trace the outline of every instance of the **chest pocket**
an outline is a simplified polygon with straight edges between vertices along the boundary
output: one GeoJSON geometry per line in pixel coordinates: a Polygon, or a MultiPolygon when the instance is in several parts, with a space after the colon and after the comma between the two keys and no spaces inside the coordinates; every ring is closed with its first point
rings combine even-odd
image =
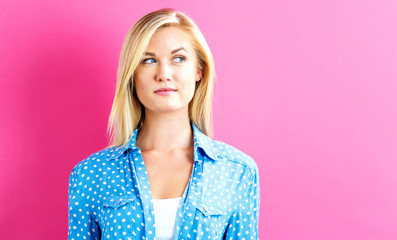
{"type": "Polygon", "coordinates": [[[196,206],[197,210],[199,210],[205,217],[218,216],[224,215],[225,213],[221,208],[206,204],[207,203],[198,203],[196,206]]]}
{"type": "Polygon", "coordinates": [[[109,197],[102,205],[102,214],[101,218],[102,226],[102,236],[106,239],[135,239],[141,235],[143,230],[141,224],[143,216],[140,200],[133,194],[130,195],[114,196],[109,197]]]}
{"type": "Polygon", "coordinates": [[[115,196],[111,197],[106,201],[104,202],[103,207],[104,209],[109,208],[116,210],[126,205],[127,204],[134,202],[136,200],[136,196],[134,195],[129,195],[127,196],[115,196]]]}
{"type": "MultiPolygon", "coordinates": [[[[222,231],[226,221],[225,212],[223,209],[214,205],[201,202],[197,202],[191,205],[195,207],[193,217],[191,220],[192,225],[189,229],[189,235],[194,239],[198,238],[201,239],[207,238],[214,239],[220,239],[223,234],[222,231]]],[[[189,217],[189,214],[186,215],[189,217]]]]}

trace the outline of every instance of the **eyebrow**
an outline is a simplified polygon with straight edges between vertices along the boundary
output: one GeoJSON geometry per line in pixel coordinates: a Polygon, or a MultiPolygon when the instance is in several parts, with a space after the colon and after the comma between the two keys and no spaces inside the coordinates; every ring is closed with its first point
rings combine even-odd
{"type": "Polygon", "coordinates": [[[174,50],[171,51],[171,54],[173,54],[179,51],[183,50],[188,53],[188,52],[185,48],[181,47],[179,48],[178,48],[174,50]]]}
{"type": "MultiPolygon", "coordinates": [[[[187,52],[188,54],[188,52],[185,48],[181,47],[176,49],[175,49],[171,51],[171,54],[173,54],[179,51],[183,50],[187,52]]],[[[155,53],[149,52],[145,52],[144,55],[152,56],[156,56],[155,53]]]]}

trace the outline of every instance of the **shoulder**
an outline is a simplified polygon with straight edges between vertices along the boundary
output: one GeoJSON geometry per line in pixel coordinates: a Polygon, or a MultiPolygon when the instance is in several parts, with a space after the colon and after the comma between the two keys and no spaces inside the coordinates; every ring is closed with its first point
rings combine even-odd
{"type": "Polygon", "coordinates": [[[249,172],[253,177],[257,175],[258,175],[258,168],[256,163],[254,159],[250,156],[239,149],[231,145],[221,141],[213,140],[212,141],[212,147],[215,154],[219,158],[223,160],[228,164],[240,165],[244,167],[249,170],[249,172]]]}
{"type": "Polygon", "coordinates": [[[108,164],[109,160],[111,160],[114,155],[116,148],[114,147],[108,147],[93,153],[82,160],[75,165],[72,171],[72,173],[79,175],[85,172],[89,172],[93,170],[93,168],[95,168],[100,165],[105,166],[108,164]]]}

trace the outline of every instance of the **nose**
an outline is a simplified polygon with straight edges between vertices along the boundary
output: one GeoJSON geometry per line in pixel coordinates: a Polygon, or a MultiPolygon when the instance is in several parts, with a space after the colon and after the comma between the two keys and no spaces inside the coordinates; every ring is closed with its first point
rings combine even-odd
{"type": "Polygon", "coordinates": [[[172,76],[172,70],[171,66],[170,66],[166,63],[159,63],[157,67],[157,70],[156,77],[155,77],[157,81],[167,81],[171,80],[172,76]]]}

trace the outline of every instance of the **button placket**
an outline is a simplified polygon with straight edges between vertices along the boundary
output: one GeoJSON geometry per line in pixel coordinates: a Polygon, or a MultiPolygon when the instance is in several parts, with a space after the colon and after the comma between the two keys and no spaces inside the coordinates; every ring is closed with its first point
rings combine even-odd
{"type": "Polygon", "coordinates": [[[144,217],[145,215],[145,220],[148,220],[144,227],[145,227],[144,236],[148,239],[154,239],[155,235],[155,230],[154,223],[153,219],[155,219],[154,214],[153,216],[154,209],[152,201],[152,197],[150,189],[150,184],[149,179],[142,155],[141,151],[138,147],[134,155],[134,163],[136,171],[137,178],[137,182],[139,186],[138,189],[141,201],[144,217]]]}
{"type": "Polygon", "coordinates": [[[181,212],[182,216],[178,219],[179,231],[177,231],[175,236],[188,236],[193,223],[193,219],[195,215],[197,198],[199,197],[202,190],[202,184],[198,184],[200,183],[203,170],[203,157],[200,153],[196,147],[194,153],[195,161],[193,166],[191,178],[188,184],[188,188],[186,190],[186,195],[184,205],[185,203],[185,210],[181,212]]]}

